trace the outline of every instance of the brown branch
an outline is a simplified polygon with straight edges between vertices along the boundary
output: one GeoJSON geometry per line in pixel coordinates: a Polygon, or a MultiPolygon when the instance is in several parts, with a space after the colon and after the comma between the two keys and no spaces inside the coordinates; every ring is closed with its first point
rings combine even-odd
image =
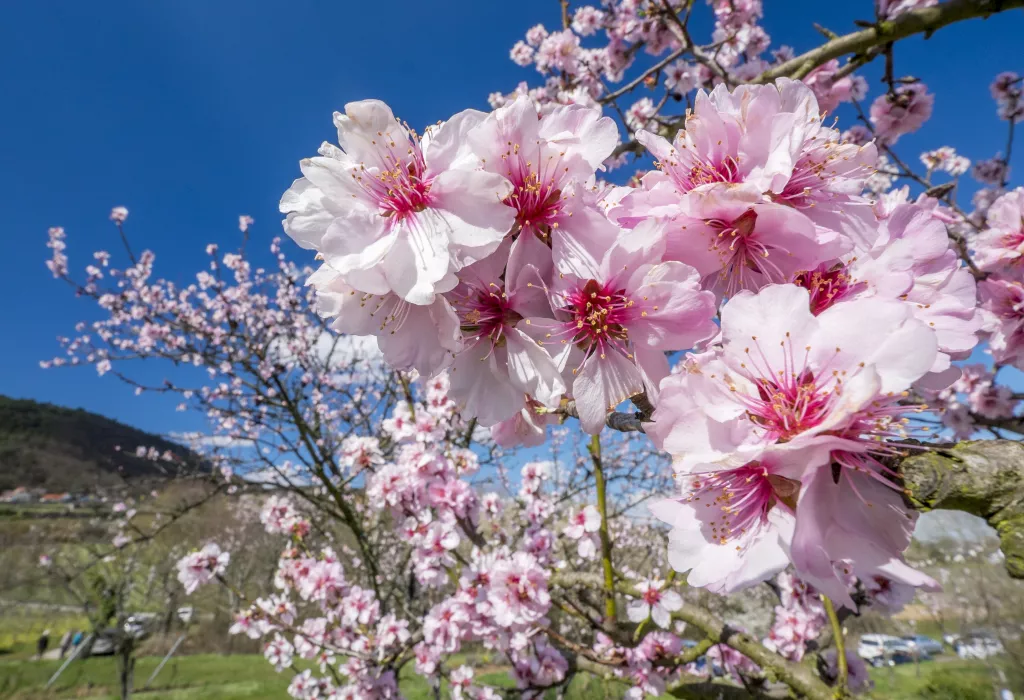
{"type": "Polygon", "coordinates": [[[928,451],[904,459],[898,467],[905,483],[907,497],[914,507],[922,511],[945,509],[963,511],[983,518],[998,533],[1008,573],[1015,578],[1024,578],[1024,443],[1005,440],[985,440],[960,443],[947,448],[928,451]]]}
{"type": "Polygon", "coordinates": [[[614,101],[623,95],[629,93],[647,80],[647,79],[656,74],[671,63],[682,56],[686,53],[686,49],[680,49],[670,54],[660,61],[652,66],[639,76],[629,83],[599,100],[600,104],[606,104],[614,101]]]}
{"type": "Polygon", "coordinates": [[[742,700],[778,698],[792,698],[791,694],[786,686],[760,687],[745,688],[727,684],[721,681],[707,680],[691,676],[684,676],[682,680],[666,689],[666,693],[672,697],[687,700],[706,700],[711,697],[717,700],[742,700]]]}
{"type": "Polygon", "coordinates": [[[730,79],[728,73],[717,61],[717,52],[713,55],[709,55],[692,41],[687,24],[689,10],[692,6],[693,2],[687,3],[687,19],[681,18],[667,0],[662,0],[665,15],[668,19],[667,25],[669,30],[676,38],[684,49],[688,49],[696,61],[707,67],[711,72],[728,86],[730,85],[730,79]]]}
{"type": "MultiPolygon", "coordinates": [[[[685,602],[678,612],[673,613],[673,617],[683,620],[700,629],[714,644],[723,644],[742,653],[763,669],[770,670],[776,678],[809,700],[833,700],[833,689],[819,679],[809,667],[791,662],[769,650],[753,637],[728,625],[708,611],[685,602]]],[[[551,580],[552,585],[568,588],[580,586],[602,590],[604,582],[601,575],[581,572],[557,573],[551,580]]],[[[630,584],[618,584],[616,588],[620,593],[634,597],[640,597],[639,591],[630,584]]],[[[692,697],[684,694],[677,697],[692,697]]]]}
{"type": "Polygon", "coordinates": [[[787,61],[762,73],[755,82],[768,83],[780,77],[802,78],[815,68],[835,58],[850,54],[863,54],[883,45],[917,34],[929,36],[935,31],[956,22],[979,17],[987,17],[996,13],[1024,6],[1024,0],[950,0],[932,7],[922,8],[904,13],[894,20],[882,21],[869,28],[836,38],[819,47],[787,61]]]}

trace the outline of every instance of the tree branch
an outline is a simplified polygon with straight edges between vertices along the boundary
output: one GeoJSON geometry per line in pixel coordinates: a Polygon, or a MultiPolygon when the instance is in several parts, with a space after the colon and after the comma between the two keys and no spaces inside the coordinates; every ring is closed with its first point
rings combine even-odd
{"type": "Polygon", "coordinates": [[[903,460],[899,467],[910,503],[918,510],[925,511],[944,509],[963,511],[983,518],[998,534],[1008,573],[1015,578],[1024,578],[1024,443],[1005,440],[986,440],[962,443],[913,455],[903,460]]]}
{"type": "MultiPolygon", "coordinates": [[[[810,667],[791,662],[769,650],[753,637],[730,626],[708,611],[685,602],[681,609],[673,614],[673,618],[678,618],[698,628],[715,644],[723,644],[744,654],[763,669],[768,670],[781,682],[809,700],[833,700],[834,690],[816,676],[810,667]]],[[[562,572],[552,577],[550,584],[567,588],[579,586],[601,589],[604,583],[601,575],[581,572],[562,572]]],[[[616,587],[618,592],[634,597],[640,597],[640,592],[632,585],[619,583],[616,587]]],[[[692,695],[680,695],[676,697],[692,697],[692,695]]]]}
{"type": "Polygon", "coordinates": [[[611,555],[612,543],[608,526],[606,487],[601,452],[600,434],[594,434],[591,439],[588,449],[594,469],[597,497],[597,506],[601,519],[599,530],[601,548],[605,595],[605,613],[604,625],[607,631],[614,630],[617,618],[617,612],[614,587],[614,575],[611,555]]]}
{"type": "Polygon", "coordinates": [[[872,27],[836,38],[819,47],[787,61],[762,73],[755,82],[768,83],[780,77],[802,78],[815,68],[835,58],[849,54],[862,54],[882,45],[921,33],[927,36],[941,28],[956,22],[979,17],[987,17],[996,13],[1024,6],[1024,0],[950,0],[932,7],[922,8],[907,12],[893,20],[880,22],[872,27]]]}

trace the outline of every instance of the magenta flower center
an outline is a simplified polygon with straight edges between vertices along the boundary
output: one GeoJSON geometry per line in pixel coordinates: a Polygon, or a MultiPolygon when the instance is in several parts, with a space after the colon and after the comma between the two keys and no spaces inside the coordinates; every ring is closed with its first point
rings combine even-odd
{"type": "Polygon", "coordinates": [[[686,163],[676,162],[656,163],[657,167],[666,172],[681,192],[689,192],[703,185],[718,183],[737,183],[742,181],[737,160],[731,154],[718,161],[706,160],[687,150],[685,159],[686,163]]]}
{"type": "Polygon", "coordinates": [[[718,219],[710,219],[705,222],[714,233],[710,241],[710,248],[718,253],[722,262],[722,269],[719,275],[726,295],[730,296],[743,289],[756,289],[768,282],[785,282],[785,274],[769,257],[774,251],[785,256],[789,251],[779,246],[766,243],[757,236],[756,228],[757,214],[752,208],[731,222],[718,219]]]}
{"type": "Polygon", "coordinates": [[[780,502],[795,508],[795,497],[799,490],[799,483],[770,473],[761,463],[755,461],[736,469],[694,475],[690,485],[691,491],[688,501],[699,505],[698,512],[707,511],[707,515],[702,515],[712,539],[724,544],[765,524],[770,510],[780,502]]]}
{"type": "Polygon", "coordinates": [[[801,433],[820,424],[827,416],[831,407],[832,395],[816,382],[814,376],[809,370],[805,370],[800,376],[781,376],[777,382],[764,377],[755,380],[759,396],[752,397],[748,407],[748,414],[752,420],[766,428],[775,440],[784,442],[801,433]]]}
{"type": "Polygon", "coordinates": [[[570,313],[572,319],[567,329],[572,335],[572,342],[584,350],[604,353],[607,347],[611,345],[625,352],[625,344],[628,340],[628,333],[625,325],[630,319],[633,302],[626,297],[625,290],[615,290],[610,286],[590,279],[584,286],[573,291],[566,296],[562,311],[570,313]]]}
{"type": "Polygon", "coordinates": [[[516,221],[520,228],[533,230],[542,240],[549,241],[551,230],[558,227],[557,220],[562,211],[562,200],[561,181],[565,173],[565,169],[560,169],[556,158],[552,156],[538,165],[523,155],[519,144],[510,144],[508,150],[502,155],[507,170],[505,174],[515,188],[505,202],[517,211],[516,221]]]}
{"type": "Polygon", "coordinates": [[[1021,228],[1016,231],[1008,233],[1003,236],[1001,241],[1004,247],[1011,250],[1019,250],[1024,243],[1024,219],[1021,220],[1021,228]]]}
{"type": "Polygon", "coordinates": [[[455,296],[453,303],[461,321],[461,329],[466,338],[475,340],[489,339],[493,347],[500,347],[504,342],[503,334],[505,326],[514,326],[522,317],[511,308],[509,299],[502,285],[492,282],[485,287],[471,286],[466,296],[455,296]]]}
{"type": "Polygon", "coordinates": [[[816,316],[834,304],[850,296],[859,290],[863,285],[854,281],[846,266],[840,263],[830,267],[823,265],[812,271],[798,272],[793,281],[797,285],[803,287],[810,292],[810,311],[816,316]]]}
{"type": "Polygon", "coordinates": [[[431,206],[430,184],[431,178],[427,177],[425,161],[418,140],[412,135],[404,150],[387,134],[377,133],[382,142],[377,144],[383,165],[375,172],[368,171],[365,165],[351,175],[378,207],[382,216],[391,218],[394,223],[400,222],[410,215],[420,212],[431,206]]]}
{"type": "MultiPolygon", "coordinates": [[[[811,347],[805,346],[802,359],[798,360],[788,333],[783,344],[782,367],[774,366],[767,358],[756,338],[752,338],[754,348],[744,348],[748,359],[740,366],[756,389],[756,394],[752,394],[731,383],[729,387],[738,401],[745,406],[750,420],[765,429],[764,439],[771,442],[785,442],[824,423],[835,409],[843,393],[845,383],[857,376],[864,364],[860,363],[853,371],[830,369],[831,360],[813,371],[808,365],[811,347]]],[[[867,445],[866,452],[833,451],[831,457],[837,469],[845,468],[869,472],[881,480],[880,474],[892,472],[878,458],[897,453],[900,446],[894,447],[888,441],[910,438],[907,415],[925,410],[928,406],[903,403],[909,393],[903,392],[899,394],[879,394],[826,433],[867,445]]],[[[835,358],[843,351],[836,347],[835,358]]]]}

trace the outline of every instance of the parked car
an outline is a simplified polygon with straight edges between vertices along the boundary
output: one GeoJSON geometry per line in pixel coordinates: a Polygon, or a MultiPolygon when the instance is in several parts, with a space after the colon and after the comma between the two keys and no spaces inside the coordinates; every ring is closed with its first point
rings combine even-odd
{"type": "Polygon", "coordinates": [[[158,621],[158,616],[154,613],[137,613],[127,617],[124,623],[124,632],[136,640],[142,639],[150,634],[158,621]]]}
{"type": "Polygon", "coordinates": [[[939,654],[943,653],[944,649],[942,642],[923,635],[908,635],[901,638],[913,649],[917,649],[926,654],[931,655],[939,654]]]}
{"type": "Polygon", "coordinates": [[[116,630],[108,628],[100,631],[93,639],[90,646],[85,652],[90,656],[109,656],[115,653],[117,646],[117,635],[116,630]]]}
{"type": "Polygon", "coordinates": [[[927,658],[927,654],[922,654],[916,651],[902,639],[888,635],[878,634],[867,634],[861,636],[857,651],[858,655],[867,662],[877,667],[911,662],[918,658],[927,658]]]}
{"type": "Polygon", "coordinates": [[[191,621],[194,615],[194,608],[191,606],[185,606],[177,609],[177,614],[179,618],[184,624],[188,625],[191,621]]]}
{"type": "Polygon", "coordinates": [[[1004,653],[1004,648],[1002,643],[994,637],[983,633],[967,635],[957,640],[955,648],[958,656],[964,659],[983,659],[1004,653]]]}

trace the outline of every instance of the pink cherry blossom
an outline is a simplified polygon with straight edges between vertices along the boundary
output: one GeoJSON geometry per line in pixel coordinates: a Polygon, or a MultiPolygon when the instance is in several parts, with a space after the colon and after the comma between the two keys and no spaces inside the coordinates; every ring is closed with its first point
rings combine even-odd
{"type": "Polygon", "coordinates": [[[684,213],[673,220],[667,235],[666,257],[690,264],[701,273],[704,286],[720,296],[734,296],[741,290],[755,291],[768,284],[788,282],[801,270],[815,267],[823,261],[835,258],[850,247],[847,240],[817,227],[809,218],[790,207],[763,201],[749,188],[728,188],[722,185],[686,201],[684,213]]]}
{"type": "Polygon", "coordinates": [[[547,271],[536,248],[539,242],[546,243],[559,258],[563,247],[579,252],[583,235],[611,242],[618,230],[582,198],[582,185],[611,153],[617,142],[616,126],[610,118],[601,116],[600,111],[576,105],[561,107],[539,118],[531,101],[523,96],[509,104],[494,111],[465,135],[475,155],[484,169],[509,181],[513,187],[505,203],[514,209],[516,230],[523,233],[516,253],[543,272],[547,271]]]}
{"type": "Polygon", "coordinates": [[[671,620],[671,613],[679,610],[682,606],[683,601],[677,592],[665,589],[665,582],[660,580],[640,581],[635,587],[641,596],[630,602],[626,612],[630,621],[639,622],[650,617],[657,626],[668,629],[671,620]]]}
{"type": "Polygon", "coordinates": [[[1009,173],[1009,168],[1002,156],[997,154],[994,158],[976,161],[971,170],[972,177],[986,185],[1001,186],[1008,177],[1009,173]]]}
{"type": "Polygon", "coordinates": [[[731,470],[704,472],[698,467],[692,474],[681,478],[683,495],[680,500],[662,500],[649,507],[653,515],[670,526],[669,562],[676,571],[688,572],[688,584],[721,593],[729,593],[765,580],[785,568],[790,563],[785,551],[793,532],[795,498],[799,484],[779,474],[773,457],[767,455],[762,459],[731,470]]]}
{"type": "MultiPolygon", "coordinates": [[[[564,679],[568,668],[568,662],[556,649],[545,643],[537,643],[535,647],[535,653],[519,655],[515,662],[513,673],[519,688],[527,688],[534,686],[542,688],[553,685],[564,679]]],[[[524,697],[539,697],[539,694],[527,693],[524,697]]]]}
{"type": "Polygon", "coordinates": [[[548,36],[548,32],[542,24],[537,24],[527,31],[525,36],[527,43],[531,46],[535,47],[539,46],[544,39],[548,36]]]}
{"type": "Polygon", "coordinates": [[[1004,194],[994,201],[988,209],[986,217],[988,228],[976,237],[973,246],[975,250],[975,259],[982,269],[992,271],[1006,270],[1020,265],[1021,256],[1024,252],[1024,188],[1018,188],[1004,194]]]}
{"type": "Polygon", "coordinates": [[[676,94],[684,95],[688,93],[697,86],[697,71],[695,66],[683,60],[679,60],[669,65],[665,70],[665,81],[666,87],[672,90],[676,94]]]}
{"type": "Polygon", "coordinates": [[[341,149],[325,145],[320,156],[302,161],[303,176],[282,196],[281,211],[286,214],[285,231],[301,246],[316,249],[344,282],[366,294],[385,295],[392,293],[409,304],[433,304],[436,294],[454,287],[456,270],[493,252],[513,223],[514,213],[499,202],[510,192],[510,184],[499,175],[475,172],[457,166],[465,146],[459,138],[483,116],[473,111],[462,112],[421,139],[394,118],[390,109],[381,101],[369,100],[347,104],[345,113],[335,117],[341,149]]]}
{"type": "Polygon", "coordinates": [[[528,66],[533,64],[535,52],[533,48],[523,41],[518,41],[513,47],[510,52],[510,57],[513,62],[520,66],[528,66]]]}
{"type": "Polygon", "coordinates": [[[341,447],[343,460],[346,466],[355,473],[367,469],[373,469],[383,464],[384,459],[378,438],[366,436],[350,436],[344,440],[341,447]]]}
{"type": "Polygon", "coordinates": [[[744,677],[760,674],[760,668],[751,660],[740,652],[721,644],[715,644],[707,653],[708,662],[713,664],[722,669],[738,683],[742,685],[744,677]]]}
{"type": "Polygon", "coordinates": [[[797,277],[795,282],[810,291],[812,310],[816,315],[834,304],[860,297],[877,296],[905,303],[910,312],[934,331],[939,350],[933,370],[935,382],[945,381],[940,374],[949,370],[951,359],[965,358],[977,343],[982,320],[976,309],[976,283],[968,269],[963,266],[948,237],[945,226],[924,206],[913,203],[896,205],[879,226],[879,234],[873,245],[866,249],[857,248],[849,258],[850,262],[825,265],[797,277]]]}
{"type": "Polygon", "coordinates": [[[596,532],[600,529],[601,518],[599,513],[593,505],[588,505],[578,511],[571,511],[568,520],[569,524],[564,530],[565,535],[571,539],[578,540],[587,534],[596,532]]]}
{"type": "Polygon", "coordinates": [[[191,594],[200,586],[205,584],[224,573],[230,560],[230,553],[221,551],[220,547],[214,543],[209,543],[200,550],[187,555],[177,563],[178,573],[178,580],[183,584],[186,593],[191,594]]]}
{"type": "Polygon", "coordinates": [[[585,5],[577,8],[573,16],[572,27],[575,32],[581,36],[590,36],[597,32],[601,27],[605,18],[605,13],[592,6],[585,5]]]}
{"type": "Polygon", "coordinates": [[[978,291],[985,319],[983,328],[988,334],[988,347],[995,361],[1001,364],[1010,364],[1019,368],[1024,366],[1024,283],[1014,280],[989,277],[978,284],[978,291]]]}
{"type": "Polygon", "coordinates": [[[268,662],[279,672],[291,666],[294,652],[294,647],[283,636],[277,635],[264,646],[264,655],[268,662]]]}
{"type": "Polygon", "coordinates": [[[301,531],[309,527],[307,523],[305,527],[301,524],[302,518],[288,499],[276,495],[270,497],[266,502],[260,514],[260,519],[267,531],[272,534],[278,534],[282,533],[289,534],[297,529],[301,531]]]}
{"type": "Polygon", "coordinates": [[[944,171],[952,176],[957,177],[967,172],[971,165],[970,160],[957,154],[952,147],[945,146],[921,154],[920,159],[929,171],[944,171]]]}
{"type": "Polygon", "coordinates": [[[536,64],[539,71],[544,73],[554,70],[562,71],[568,74],[576,74],[579,69],[580,47],[580,38],[569,29],[557,32],[553,32],[544,37],[537,48],[536,57],[536,64]]]}
{"type": "MultiPolygon", "coordinates": [[[[542,405],[555,407],[567,388],[553,359],[524,329],[520,322],[525,318],[535,316],[547,317],[552,314],[540,269],[517,251],[512,252],[506,269],[505,259],[497,255],[468,267],[460,273],[460,285],[448,296],[460,320],[465,347],[457,356],[451,370],[451,396],[484,426],[488,428],[512,417],[522,409],[524,396],[531,396],[542,405]]],[[[532,236],[528,233],[507,247],[521,248],[532,236]]],[[[550,268],[550,259],[534,261],[543,267],[550,268]]]]}
{"type": "Polygon", "coordinates": [[[800,576],[840,605],[855,609],[855,604],[849,593],[848,577],[854,575],[864,578],[880,575],[896,582],[933,591],[939,589],[938,584],[928,576],[910,567],[903,561],[902,554],[910,544],[917,513],[908,509],[900,492],[876,472],[869,470],[844,469],[837,480],[828,469],[817,469],[805,474],[797,507],[797,517],[790,555],[800,576]]]}
{"type": "Polygon", "coordinates": [[[896,89],[894,94],[881,95],[871,104],[870,117],[878,139],[887,144],[894,144],[901,135],[917,131],[931,116],[934,103],[934,95],[927,92],[927,87],[922,83],[914,83],[896,89]]]}
{"type": "Polygon", "coordinates": [[[551,601],[547,587],[547,574],[534,556],[524,552],[519,552],[508,558],[499,560],[492,569],[489,597],[495,621],[502,626],[534,622],[546,613],[551,601]]]}
{"type": "Polygon", "coordinates": [[[582,427],[594,434],[602,428],[607,412],[626,399],[646,391],[653,396],[662,377],[669,373],[664,351],[686,349],[710,337],[715,332],[713,295],[700,291],[696,270],[678,262],[660,263],[665,246],[660,225],[654,224],[636,228],[627,240],[621,240],[606,252],[598,266],[588,269],[584,261],[577,261],[584,275],[560,274],[552,287],[552,305],[556,310],[556,319],[532,318],[527,320],[543,347],[550,348],[560,369],[569,376],[582,427]]]}
{"type": "Polygon", "coordinates": [[[834,75],[840,68],[838,59],[832,59],[811,71],[802,81],[814,92],[820,110],[827,113],[833,113],[840,103],[863,99],[867,92],[867,83],[862,77],[850,75],[843,76],[837,80],[834,75]]]}
{"type": "Polygon", "coordinates": [[[808,644],[817,639],[828,625],[826,614],[818,593],[810,586],[791,573],[784,572],[779,574],[776,580],[780,595],[781,605],[775,607],[775,617],[767,638],[764,642],[765,646],[793,661],[801,661],[808,649],[808,644]]]}
{"type": "Polygon", "coordinates": [[[317,310],[323,317],[331,319],[331,328],[337,332],[356,335],[375,335],[385,359],[395,368],[414,369],[429,377],[450,364],[455,352],[461,350],[462,344],[458,318],[447,301],[439,295],[430,305],[411,304],[390,293],[381,296],[359,292],[347,284],[341,274],[324,263],[308,280],[317,290],[317,310]]]}
{"type": "Polygon", "coordinates": [[[740,466],[766,446],[786,442],[786,450],[809,449],[807,465],[826,458],[833,447],[832,459],[856,469],[874,454],[889,454],[884,440],[903,437],[902,417],[917,409],[900,404],[901,394],[933,367],[937,353],[936,335],[903,304],[871,298],[857,299],[832,306],[817,316],[812,315],[807,291],[794,285],[770,285],[756,295],[745,293],[732,298],[722,309],[722,350],[701,358],[687,370],[664,379],[662,398],[649,433],[657,445],[678,456],[684,469],[701,462],[740,466]]]}

